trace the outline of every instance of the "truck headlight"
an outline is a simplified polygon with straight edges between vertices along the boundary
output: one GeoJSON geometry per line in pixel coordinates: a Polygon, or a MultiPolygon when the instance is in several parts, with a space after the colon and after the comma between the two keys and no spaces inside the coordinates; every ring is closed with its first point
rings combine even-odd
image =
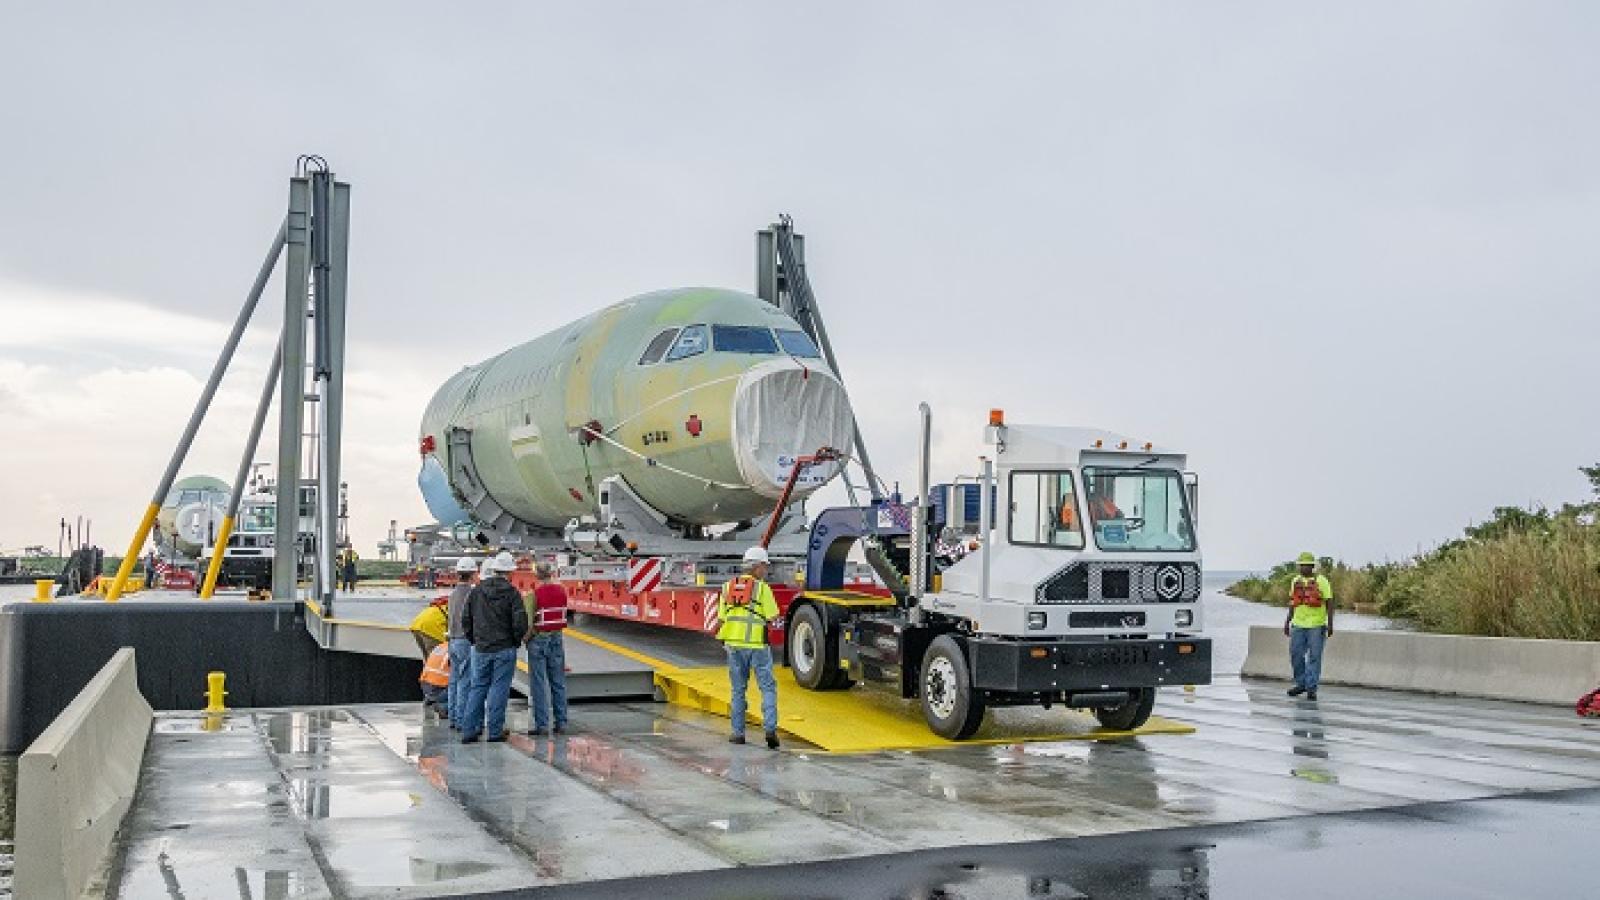
{"type": "Polygon", "coordinates": [[[1176,627],[1187,627],[1193,625],[1193,611],[1189,609],[1180,609],[1175,612],[1175,617],[1174,622],[1176,627]]]}
{"type": "Polygon", "coordinates": [[[1030,630],[1042,630],[1046,628],[1047,622],[1047,613],[1043,611],[1030,611],[1027,616],[1027,628],[1030,630]]]}

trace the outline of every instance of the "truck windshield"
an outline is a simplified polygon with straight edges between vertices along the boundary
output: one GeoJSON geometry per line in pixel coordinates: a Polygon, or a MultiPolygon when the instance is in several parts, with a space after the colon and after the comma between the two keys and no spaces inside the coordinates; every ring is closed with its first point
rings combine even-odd
{"type": "Polygon", "coordinates": [[[268,532],[275,530],[276,508],[272,505],[263,504],[247,506],[241,513],[241,531],[268,532]]]}
{"type": "Polygon", "coordinates": [[[1086,466],[1083,471],[1086,503],[1096,544],[1103,551],[1146,551],[1189,552],[1195,550],[1195,538],[1187,506],[1186,491],[1178,472],[1170,470],[1117,469],[1086,466]]]}

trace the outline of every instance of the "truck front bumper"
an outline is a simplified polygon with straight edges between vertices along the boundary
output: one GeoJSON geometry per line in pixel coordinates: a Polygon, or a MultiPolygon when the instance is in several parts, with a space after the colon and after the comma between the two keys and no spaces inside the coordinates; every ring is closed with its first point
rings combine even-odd
{"type": "Polygon", "coordinates": [[[1062,641],[1015,641],[986,638],[969,638],[965,643],[975,689],[1009,693],[1048,694],[1211,683],[1212,642],[1205,638],[1062,641]]]}

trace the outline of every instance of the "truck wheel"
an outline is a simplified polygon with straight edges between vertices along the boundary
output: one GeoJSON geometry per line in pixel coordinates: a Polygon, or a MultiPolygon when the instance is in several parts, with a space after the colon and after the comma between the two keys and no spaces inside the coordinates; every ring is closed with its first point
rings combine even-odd
{"type": "Polygon", "coordinates": [[[951,635],[940,635],[930,644],[922,662],[919,691],[926,721],[933,732],[949,740],[962,740],[974,734],[982,723],[985,710],[984,699],[973,690],[970,673],[962,645],[951,635]]]}
{"type": "Polygon", "coordinates": [[[1102,727],[1111,730],[1123,731],[1136,729],[1146,723],[1152,712],[1156,694],[1155,688],[1134,688],[1130,693],[1130,698],[1119,706],[1095,709],[1095,714],[1102,727]]]}
{"type": "Polygon", "coordinates": [[[830,690],[850,685],[849,677],[839,668],[837,641],[824,622],[822,614],[814,605],[807,603],[798,608],[790,623],[786,637],[790,665],[796,680],[801,686],[814,691],[830,690]]]}

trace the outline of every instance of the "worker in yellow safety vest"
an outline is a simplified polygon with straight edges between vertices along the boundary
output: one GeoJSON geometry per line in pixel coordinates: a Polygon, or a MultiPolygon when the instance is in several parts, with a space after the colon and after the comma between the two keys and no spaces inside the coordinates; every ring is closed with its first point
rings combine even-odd
{"type": "Polygon", "coordinates": [[[1311,552],[1303,552],[1297,559],[1299,574],[1292,579],[1290,587],[1290,607],[1283,631],[1290,639],[1290,653],[1294,685],[1287,692],[1292,698],[1304,695],[1310,700],[1317,700],[1324,643],[1333,632],[1334,593],[1331,583],[1326,577],[1316,572],[1317,560],[1311,552]]]}
{"type": "Polygon", "coordinates": [[[745,744],[746,691],[750,674],[754,671],[762,699],[762,716],[767,746],[775,750],[779,747],[776,687],[771,653],[767,641],[767,626],[780,615],[771,587],[765,582],[770,566],[769,556],[763,547],[755,546],[743,554],[745,572],[725,584],[718,599],[717,618],[720,623],[715,636],[726,645],[731,692],[732,744],[745,744]]]}

